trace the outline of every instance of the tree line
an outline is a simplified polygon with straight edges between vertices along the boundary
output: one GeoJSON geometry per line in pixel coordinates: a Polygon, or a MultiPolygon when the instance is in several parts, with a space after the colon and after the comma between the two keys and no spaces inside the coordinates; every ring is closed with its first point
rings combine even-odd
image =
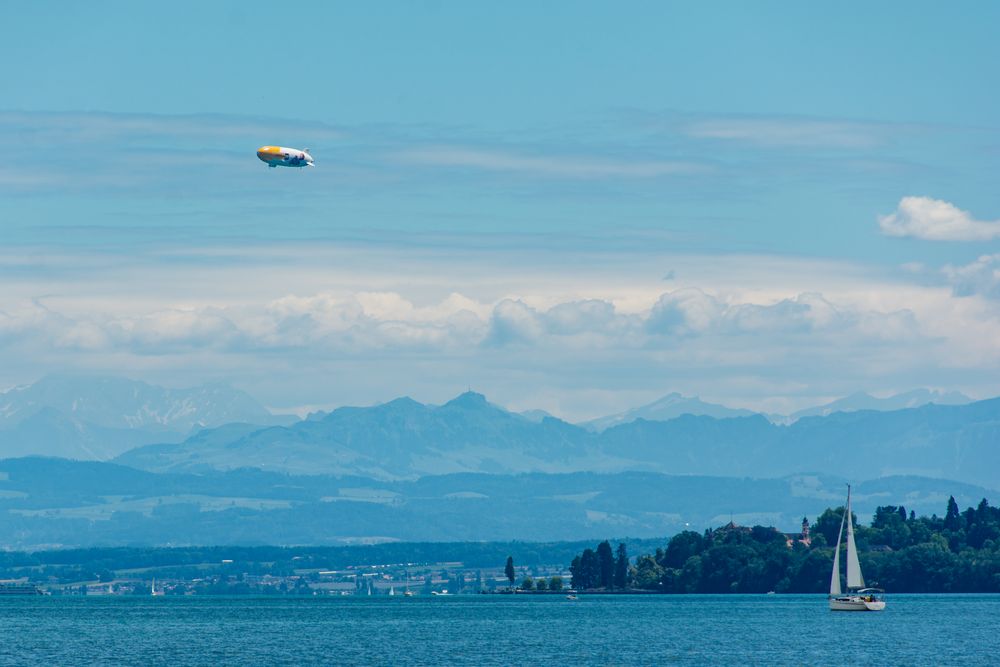
{"type": "MultiPolygon", "coordinates": [[[[772,527],[728,525],[701,533],[686,530],[672,537],[666,546],[629,562],[622,544],[616,557],[608,542],[602,542],[595,550],[587,549],[571,561],[574,589],[636,589],[668,593],[826,593],[829,589],[833,550],[845,508],[827,509],[801,534],[783,534],[772,527]]],[[[1000,592],[1000,508],[991,507],[985,499],[962,512],[951,496],[944,516],[919,517],[900,506],[878,506],[870,525],[856,524],[855,536],[862,568],[867,582],[893,592],[1000,592]]]]}
{"type": "Polygon", "coordinates": [[[629,587],[631,581],[629,557],[625,543],[619,543],[616,553],[612,551],[612,547],[608,541],[603,541],[594,549],[586,549],[572,560],[569,568],[572,576],[570,585],[575,589],[588,589],[623,590],[629,587]]]}

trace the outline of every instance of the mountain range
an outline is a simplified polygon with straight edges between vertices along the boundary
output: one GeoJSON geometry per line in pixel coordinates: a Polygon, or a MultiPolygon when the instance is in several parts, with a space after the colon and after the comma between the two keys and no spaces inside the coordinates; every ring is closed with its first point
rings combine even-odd
{"type": "Polygon", "coordinates": [[[842,502],[844,481],[853,481],[858,510],[869,513],[879,504],[902,504],[919,512],[942,512],[949,494],[970,505],[1000,487],[1000,398],[955,405],[964,398],[919,391],[900,398],[903,408],[883,411],[863,409],[872,399],[880,407],[896,407],[892,401],[861,396],[786,421],[673,395],[645,407],[578,426],[541,411],[511,412],[470,391],[442,405],[427,405],[406,397],[371,407],[345,407],[300,418],[273,414],[244,393],[218,384],[177,391],[119,378],[54,377],[0,394],[0,536],[0,548],[126,544],[331,544],[387,540],[578,539],[614,535],[655,536],[722,523],[730,514],[739,523],[766,523],[793,530],[801,518],[842,502]],[[61,458],[11,458],[40,453],[61,458]]]}
{"type": "Polygon", "coordinates": [[[27,386],[13,388],[0,394],[0,456],[17,456],[41,454],[80,459],[106,460],[134,447],[149,443],[179,442],[200,429],[238,422],[266,425],[291,422],[294,418],[273,415],[248,394],[221,384],[211,384],[185,389],[170,389],[119,377],[72,375],[53,375],[27,386]]]}
{"type": "MultiPolygon", "coordinates": [[[[0,456],[46,455],[85,460],[109,460],[152,472],[200,472],[251,467],[294,474],[354,475],[385,480],[468,472],[491,474],[647,471],[675,474],[772,477],[814,470],[860,480],[907,473],[995,487],[994,470],[1000,470],[1000,398],[954,406],[924,402],[936,399],[960,403],[964,396],[923,391],[901,395],[893,401],[858,394],[842,401],[840,407],[920,405],[891,411],[860,410],[802,417],[787,423],[673,394],[644,408],[577,426],[538,411],[518,415],[488,401],[482,395],[469,391],[442,405],[425,405],[407,397],[370,407],[346,407],[300,419],[273,415],[245,393],[217,384],[182,390],[166,389],[122,378],[57,376],[0,394],[0,456]]],[[[824,413],[839,406],[835,402],[819,410],[824,413]]]]}
{"type": "Polygon", "coordinates": [[[409,479],[432,474],[479,472],[498,474],[641,470],[673,474],[774,477],[812,470],[860,480],[907,473],[996,487],[1000,465],[1000,398],[956,406],[931,405],[888,412],[865,411],[836,413],[823,417],[806,417],[788,425],[776,424],[759,415],[724,419],[686,414],[665,422],[640,419],[596,433],[548,416],[537,422],[489,403],[483,395],[468,392],[441,406],[425,405],[407,398],[368,408],[340,408],[317,420],[302,421],[286,426],[261,428],[233,425],[201,432],[183,442],[137,447],[114,459],[118,463],[154,472],[199,472],[250,467],[296,474],[358,475],[380,479],[409,479]]]}

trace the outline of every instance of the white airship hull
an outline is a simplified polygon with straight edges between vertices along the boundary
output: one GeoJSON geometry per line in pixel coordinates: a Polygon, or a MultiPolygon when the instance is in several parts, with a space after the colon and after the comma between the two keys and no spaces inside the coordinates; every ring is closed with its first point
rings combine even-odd
{"type": "Polygon", "coordinates": [[[264,146],[257,150],[257,157],[271,168],[280,166],[297,168],[314,166],[312,156],[306,151],[298,149],[277,146],[264,146]]]}

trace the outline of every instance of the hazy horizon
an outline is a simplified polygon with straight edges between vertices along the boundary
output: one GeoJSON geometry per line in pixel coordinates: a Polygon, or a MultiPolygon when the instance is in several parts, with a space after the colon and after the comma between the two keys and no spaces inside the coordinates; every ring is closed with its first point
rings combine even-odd
{"type": "MultiPolygon", "coordinates": [[[[819,408],[858,397],[865,396],[878,400],[884,400],[926,392],[933,403],[935,398],[967,399],[972,402],[994,398],[993,396],[969,396],[954,391],[925,387],[915,387],[898,392],[872,392],[861,389],[846,395],[814,399],[819,402],[802,402],[797,410],[784,414],[761,411],[736,403],[724,404],[706,396],[688,395],[674,391],[668,391],[650,396],[648,400],[628,406],[618,412],[601,412],[585,415],[570,416],[552,413],[537,407],[513,407],[499,403],[472,384],[463,388],[456,388],[453,393],[437,400],[427,399],[419,395],[399,394],[380,400],[364,403],[358,401],[333,404],[308,404],[291,408],[268,405],[261,401],[261,406],[276,416],[295,416],[302,419],[314,412],[326,412],[347,407],[373,407],[400,399],[408,398],[427,405],[440,405],[455,399],[469,392],[483,395],[489,402],[513,413],[528,413],[542,411],[570,423],[581,423],[616,414],[630,412],[671,399],[679,399],[683,401],[700,401],[720,407],[779,417],[790,416],[796,412],[819,408]]],[[[29,389],[42,382],[87,381],[108,379],[143,383],[152,387],[179,391],[197,389],[204,387],[219,386],[241,390],[228,382],[222,381],[195,384],[182,382],[161,384],[151,382],[127,373],[111,374],[97,374],[80,371],[48,374],[28,383],[0,388],[0,398],[9,393],[29,389]]],[[[248,392],[249,396],[257,402],[259,398],[248,392]]]]}

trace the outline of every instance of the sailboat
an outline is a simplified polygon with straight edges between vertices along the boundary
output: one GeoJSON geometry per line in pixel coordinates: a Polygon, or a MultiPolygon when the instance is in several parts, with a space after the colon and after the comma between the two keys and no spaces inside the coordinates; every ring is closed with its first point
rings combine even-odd
{"type": "Polygon", "coordinates": [[[846,506],[838,535],[834,556],[829,599],[830,609],[834,611],[882,611],[885,607],[885,601],[879,597],[880,589],[866,588],[861,570],[854,538],[853,522],[851,516],[851,492],[849,484],[846,506]],[[847,593],[842,593],[840,575],[840,547],[846,523],[847,547],[847,593]]]}

